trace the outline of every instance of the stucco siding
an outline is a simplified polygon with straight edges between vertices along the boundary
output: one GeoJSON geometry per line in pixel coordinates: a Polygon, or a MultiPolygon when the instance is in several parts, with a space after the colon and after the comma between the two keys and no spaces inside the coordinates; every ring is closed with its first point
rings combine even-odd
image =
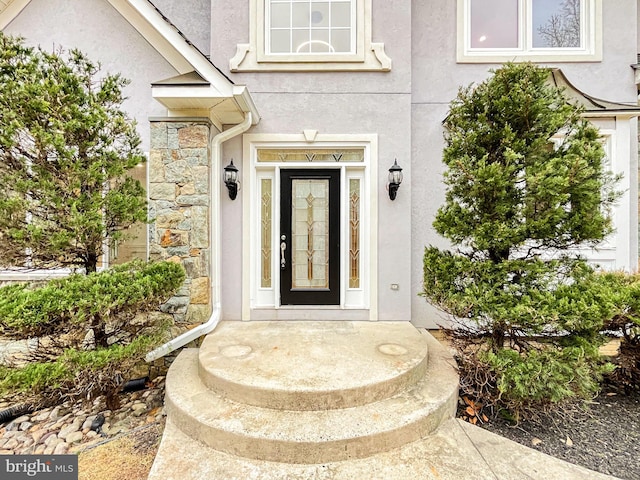
{"type": "MultiPolygon", "coordinates": [[[[412,46],[412,94],[414,103],[449,103],[455,96],[459,87],[482,81],[489,76],[489,70],[497,68],[500,64],[468,64],[456,62],[456,33],[457,29],[456,2],[449,0],[433,0],[428,2],[414,2],[412,20],[413,41],[412,46]]],[[[561,68],[571,82],[579,89],[595,97],[622,103],[637,103],[637,96],[633,71],[629,65],[636,63],[636,48],[637,26],[628,20],[636,17],[636,0],[622,0],[611,2],[604,0],[603,5],[603,60],[599,62],[584,62],[544,63],[545,66],[561,68]]]]}
{"type": "MultiPolygon", "coordinates": [[[[444,198],[442,151],[444,146],[442,122],[459,87],[482,81],[500,64],[457,63],[457,0],[399,1],[372,0],[371,42],[384,43],[384,52],[392,61],[391,71],[366,72],[327,71],[319,62],[315,72],[231,72],[229,62],[236,54],[237,45],[251,42],[249,0],[159,0],[152,2],[199,49],[210,56],[215,65],[236,84],[247,86],[262,118],[246,134],[300,135],[305,128],[329,135],[354,134],[377,135],[376,177],[370,180],[378,205],[371,222],[377,233],[377,290],[371,293],[380,320],[411,320],[418,325],[435,326],[441,319],[419,294],[422,288],[422,256],[425,245],[447,246],[447,242],[435,233],[431,224],[444,198]],[[395,158],[403,169],[404,179],[395,202],[389,199],[386,188],[388,170],[395,158]]],[[[25,36],[30,44],[80,48],[110,72],[119,72],[133,81],[126,89],[126,108],[138,122],[144,150],[149,150],[150,117],[163,117],[166,110],[151,97],[151,82],[177,75],[175,69],[105,0],[68,1],[56,0],[33,0],[4,31],[25,36]]],[[[638,18],[638,0],[602,0],[603,61],[545,64],[562,70],[575,87],[592,96],[616,102],[637,104],[637,89],[631,64],[636,63],[639,32],[634,20],[638,18]]],[[[245,225],[242,191],[236,200],[229,200],[224,189],[220,199],[222,270],[221,284],[223,319],[242,319],[247,300],[243,298],[243,265],[245,225]]],[[[634,206],[623,211],[625,226],[618,240],[629,264],[637,255],[637,121],[611,119],[599,123],[615,133],[617,160],[626,162],[626,202],[634,206]]],[[[238,166],[246,156],[241,136],[223,144],[223,165],[233,158],[238,166]]],[[[250,172],[240,171],[241,188],[249,189],[250,172]]]]}
{"type": "MultiPolygon", "coordinates": [[[[378,177],[372,180],[378,199],[378,277],[379,285],[377,305],[380,320],[410,320],[411,290],[411,189],[412,179],[411,166],[410,95],[355,94],[346,92],[337,94],[257,93],[254,97],[259,110],[264,113],[260,123],[251,129],[251,133],[274,133],[278,134],[301,133],[303,129],[314,129],[324,134],[367,134],[376,133],[378,137],[378,177]],[[406,180],[401,186],[396,200],[392,202],[389,198],[386,189],[388,169],[393,163],[395,157],[403,168],[406,180]],[[390,290],[391,283],[399,285],[399,290],[390,290]]],[[[238,267],[242,262],[241,198],[232,202],[227,199],[222,200],[222,247],[224,252],[222,267],[223,318],[240,319],[242,271],[238,267]]],[[[242,158],[241,144],[237,139],[224,144],[224,161],[242,158]]]]}
{"type": "MultiPolygon", "coordinates": [[[[457,2],[449,0],[434,0],[427,2],[413,2],[412,21],[412,150],[413,166],[412,181],[414,185],[412,199],[412,286],[415,293],[412,299],[412,319],[417,325],[433,327],[444,319],[417,294],[422,290],[422,253],[426,245],[447,246],[447,242],[433,230],[432,223],[438,208],[444,201],[445,187],[442,183],[443,166],[441,161],[444,144],[442,122],[448,112],[448,104],[456,95],[459,87],[483,81],[500,64],[466,64],[456,62],[457,2]]],[[[592,96],[622,103],[633,104],[637,103],[637,90],[631,65],[636,62],[637,26],[628,20],[637,18],[637,0],[622,0],[614,2],[603,1],[603,61],[587,63],[545,63],[546,66],[560,68],[577,88],[592,96]]],[[[627,264],[632,263],[637,247],[636,225],[637,221],[637,208],[630,209],[622,230],[625,237],[619,240],[630,253],[626,260],[627,264]],[[635,228],[626,229],[626,222],[635,228]]],[[[624,183],[629,186],[623,201],[634,204],[637,197],[637,157],[633,154],[625,159],[629,163],[628,178],[624,183]]],[[[636,121],[632,120],[629,127],[633,131],[625,140],[632,143],[631,151],[636,152],[636,121]]]]}
{"type": "MultiPolygon", "coordinates": [[[[378,241],[378,289],[373,295],[380,320],[410,320],[411,316],[411,247],[411,32],[411,2],[407,0],[396,2],[373,0],[372,42],[384,42],[385,51],[394,63],[390,72],[355,72],[323,71],[322,65],[318,63],[318,72],[270,72],[230,73],[229,60],[235,55],[237,44],[249,42],[249,8],[238,8],[238,2],[231,0],[212,0],[212,59],[235,83],[248,85],[261,115],[261,121],[249,133],[299,134],[305,129],[317,130],[320,134],[378,134],[377,178],[371,180],[378,199],[377,225],[378,241]],[[405,179],[395,201],[390,201],[386,189],[388,170],[396,158],[404,170],[405,179]],[[391,284],[398,284],[398,290],[391,290],[391,284]]],[[[242,274],[238,266],[242,264],[242,243],[237,240],[243,235],[239,223],[242,213],[240,202],[222,202],[223,234],[223,318],[240,319],[242,302],[240,297],[242,274]]],[[[225,145],[224,159],[241,158],[241,142],[232,140],[225,145]]]]}
{"type": "Polygon", "coordinates": [[[153,0],[153,3],[161,12],[165,16],[202,52],[206,55],[209,55],[211,40],[211,28],[210,17],[211,15],[210,0],[153,0]]]}

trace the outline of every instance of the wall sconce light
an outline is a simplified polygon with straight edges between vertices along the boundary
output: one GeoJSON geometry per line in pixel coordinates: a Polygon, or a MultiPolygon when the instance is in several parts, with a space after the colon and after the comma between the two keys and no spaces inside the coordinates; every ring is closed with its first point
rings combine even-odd
{"type": "Polygon", "coordinates": [[[223,180],[228,190],[229,197],[231,200],[235,200],[238,190],[238,171],[237,167],[233,163],[233,159],[231,159],[230,164],[225,167],[224,168],[223,180]]]}
{"type": "Polygon", "coordinates": [[[394,159],[394,164],[389,169],[388,182],[389,180],[388,187],[389,197],[392,201],[395,200],[397,192],[403,179],[402,169],[397,163],[397,159],[394,159]]]}

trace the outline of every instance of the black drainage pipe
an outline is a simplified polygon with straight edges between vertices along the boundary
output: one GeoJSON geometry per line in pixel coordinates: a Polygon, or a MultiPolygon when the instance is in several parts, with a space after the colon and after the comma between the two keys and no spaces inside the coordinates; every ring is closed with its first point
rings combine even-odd
{"type": "Polygon", "coordinates": [[[141,378],[130,380],[123,385],[122,392],[131,392],[141,390],[147,387],[147,383],[149,382],[149,377],[147,376],[141,378]]]}
{"type": "Polygon", "coordinates": [[[0,411],[0,423],[8,422],[22,415],[30,413],[34,411],[33,407],[27,404],[20,404],[0,411]]]}
{"type": "MultiPolygon", "coordinates": [[[[25,414],[31,413],[35,410],[31,405],[25,404],[18,404],[20,405],[13,406],[4,410],[0,411],[0,423],[5,423],[25,414]]],[[[132,392],[141,390],[146,388],[150,378],[147,376],[141,378],[130,380],[123,385],[122,392],[132,392]]]]}

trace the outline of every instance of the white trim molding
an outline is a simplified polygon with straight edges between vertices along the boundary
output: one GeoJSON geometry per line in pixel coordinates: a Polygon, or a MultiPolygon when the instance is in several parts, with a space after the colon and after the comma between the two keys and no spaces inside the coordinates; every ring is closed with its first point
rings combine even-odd
{"type": "MultiPolygon", "coordinates": [[[[166,107],[168,116],[177,117],[189,117],[200,116],[209,118],[220,131],[224,125],[235,125],[243,122],[247,112],[251,113],[255,125],[261,118],[246,86],[236,85],[201,52],[183,36],[179,30],[164,17],[149,0],[106,0],[181,76],[195,75],[201,82],[196,86],[176,79],[172,82],[162,81],[152,85],[152,94],[155,99],[166,107]]],[[[30,2],[30,0],[0,0],[0,31],[15,19],[30,2]]]]}
{"type": "Polygon", "coordinates": [[[633,172],[637,167],[637,163],[634,159],[632,149],[634,126],[636,120],[631,118],[617,119],[613,122],[609,118],[591,119],[599,129],[605,153],[605,167],[615,175],[621,175],[621,180],[615,187],[622,195],[611,210],[614,232],[595,248],[582,248],[575,251],[592,263],[605,270],[621,270],[629,272],[636,271],[638,262],[637,241],[635,227],[637,223],[637,191],[632,184],[633,172]]]}
{"type": "Polygon", "coordinates": [[[583,0],[581,14],[584,18],[581,22],[581,36],[584,44],[575,48],[533,48],[532,43],[532,0],[518,0],[518,48],[471,48],[471,0],[457,0],[457,63],[495,63],[532,61],[533,62],[600,62],[603,57],[603,27],[602,20],[603,4],[602,0],[583,0]]]}
{"type": "Polygon", "coordinates": [[[229,68],[233,72],[268,71],[391,71],[392,62],[385,52],[383,43],[372,43],[372,11],[371,0],[356,0],[356,20],[355,25],[356,29],[355,52],[351,54],[327,54],[323,55],[307,54],[274,55],[267,52],[265,37],[266,21],[265,4],[266,0],[250,0],[250,22],[249,43],[242,43],[237,45],[236,53],[229,63],[229,68]]]}
{"type": "Polygon", "coordinates": [[[17,17],[22,10],[30,3],[30,0],[2,0],[0,3],[0,30],[2,30],[17,17]]]}
{"type": "Polygon", "coordinates": [[[377,320],[378,257],[377,186],[378,139],[376,134],[320,134],[311,129],[299,134],[243,134],[243,171],[248,173],[243,194],[242,320],[257,320],[299,318],[318,318],[323,315],[333,319],[348,320],[377,320]],[[272,276],[269,285],[261,284],[261,225],[262,197],[260,193],[264,179],[270,189],[272,201],[270,216],[272,222],[270,237],[273,252],[279,244],[280,204],[280,169],[284,166],[298,168],[341,168],[341,193],[340,304],[333,306],[280,306],[279,255],[272,254],[270,259],[272,276]],[[294,162],[258,161],[258,150],[344,149],[361,149],[364,153],[363,161],[294,162]],[[347,227],[349,220],[349,179],[357,179],[361,195],[359,236],[360,242],[360,284],[352,289],[349,284],[349,231],[347,227]]]}

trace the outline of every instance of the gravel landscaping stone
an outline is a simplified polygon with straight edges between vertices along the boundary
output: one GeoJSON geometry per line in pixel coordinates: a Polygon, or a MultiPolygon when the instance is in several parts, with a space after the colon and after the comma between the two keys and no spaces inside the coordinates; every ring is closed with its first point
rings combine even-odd
{"type": "MultiPolygon", "coordinates": [[[[118,435],[140,427],[152,422],[162,423],[164,419],[162,404],[164,396],[164,377],[156,377],[152,387],[142,392],[132,392],[121,394],[121,408],[114,412],[106,409],[104,398],[97,399],[88,407],[80,402],[75,404],[68,402],[27,414],[6,423],[0,423],[0,454],[8,455],[15,454],[56,454],[77,452],[88,446],[103,442],[118,435]],[[94,432],[90,427],[98,414],[108,418],[116,419],[112,424],[106,422],[94,432]],[[148,414],[152,411],[157,412],[151,418],[148,414]]],[[[0,408],[8,408],[12,405],[4,403],[0,408]]]]}

